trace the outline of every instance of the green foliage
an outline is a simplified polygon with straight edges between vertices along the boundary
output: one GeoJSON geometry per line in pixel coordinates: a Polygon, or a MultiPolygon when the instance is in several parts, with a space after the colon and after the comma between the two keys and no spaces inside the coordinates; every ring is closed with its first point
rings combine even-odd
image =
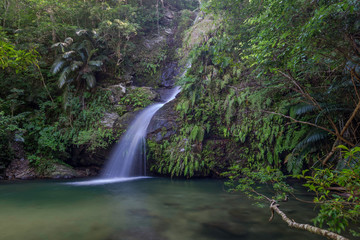
{"type": "Polygon", "coordinates": [[[54,169],[54,164],[58,162],[57,161],[53,159],[48,159],[41,157],[37,155],[30,155],[32,156],[28,156],[29,161],[31,165],[32,166],[34,167],[38,174],[43,176],[48,174],[52,172],[55,168],[54,169]]]}
{"type": "Polygon", "coordinates": [[[121,105],[125,105],[130,107],[135,110],[133,111],[144,108],[152,103],[151,98],[149,94],[153,94],[148,92],[150,91],[149,90],[141,88],[133,88],[135,89],[130,89],[127,94],[123,97],[122,97],[120,102],[118,103],[121,105]]]}
{"type": "Polygon", "coordinates": [[[4,69],[7,68],[15,69],[18,72],[25,69],[28,66],[35,63],[38,57],[38,55],[37,51],[33,49],[33,50],[28,51],[24,50],[16,50],[15,46],[0,39],[0,68],[4,69]]]}
{"type": "Polygon", "coordinates": [[[316,194],[314,202],[320,204],[320,210],[318,216],[313,220],[315,224],[321,227],[326,226],[332,231],[340,233],[346,231],[350,231],[355,236],[359,236],[359,228],[356,227],[360,220],[360,179],[360,155],[359,157],[360,147],[349,149],[343,145],[338,147],[342,149],[344,156],[342,160],[344,163],[342,168],[338,170],[324,169],[313,169],[310,176],[308,170],[303,171],[301,175],[297,175],[298,178],[305,179],[306,181],[305,187],[316,194]]]}
{"type": "Polygon", "coordinates": [[[73,44],[73,38],[66,38],[64,42],[60,42],[53,45],[53,47],[58,47],[62,50],[60,56],[56,59],[51,68],[51,72],[54,74],[60,73],[58,81],[58,85],[61,89],[65,85],[69,85],[74,82],[79,87],[85,82],[87,87],[91,89],[96,86],[96,80],[95,73],[104,70],[101,68],[107,58],[105,56],[96,54],[100,50],[96,48],[92,42],[94,41],[88,32],[89,31],[82,30],[77,32],[78,35],[82,35],[86,34],[90,40],[86,39],[79,44],[73,44]]]}
{"type": "Polygon", "coordinates": [[[147,149],[148,153],[148,158],[151,161],[157,161],[151,163],[151,168],[150,170],[156,174],[167,175],[173,177],[182,177],[190,178],[194,176],[205,176],[209,175],[211,170],[214,166],[212,161],[208,158],[204,158],[199,154],[193,154],[188,150],[192,148],[188,143],[188,141],[182,141],[181,145],[177,145],[177,141],[171,140],[172,141],[165,140],[160,144],[152,141],[148,141],[148,145],[147,149]]]}
{"type": "Polygon", "coordinates": [[[255,164],[250,167],[243,168],[236,165],[229,169],[231,171],[223,173],[224,176],[229,176],[229,180],[226,182],[226,186],[228,186],[230,191],[241,191],[245,193],[249,197],[258,201],[263,200],[267,201],[266,197],[279,201],[287,199],[287,195],[294,192],[293,188],[285,182],[287,177],[278,169],[272,168],[270,166],[264,167],[258,164],[255,164]],[[264,188],[263,186],[265,183],[271,190],[272,196],[265,196],[268,194],[262,194],[264,188]]]}

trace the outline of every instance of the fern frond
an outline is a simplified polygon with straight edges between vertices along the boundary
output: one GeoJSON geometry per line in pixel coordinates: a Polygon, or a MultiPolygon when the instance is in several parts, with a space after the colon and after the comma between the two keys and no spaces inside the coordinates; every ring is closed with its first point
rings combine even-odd
{"type": "Polygon", "coordinates": [[[190,134],[190,138],[192,141],[196,140],[199,130],[199,127],[196,125],[195,125],[192,130],[190,134]]]}
{"type": "Polygon", "coordinates": [[[296,115],[301,115],[312,112],[316,109],[316,107],[310,104],[300,104],[296,106],[295,107],[295,111],[296,115]]]}
{"type": "Polygon", "coordinates": [[[334,107],[328,107],[324,109],[320,112],[319,113],[316,118],[315,121],[316,125],[318,123],[319,119],[327,114],[332,113],[336,113],[334,114],[338,115],[342,113],[349,112],[351,113],[353,110],[353,109],[342,107],[332,106],[334,107]]]}
{"type": "Polygon", "coordinates": [[[302,149],[308,145],[314,145],[315,143],[319,143],[319,141],[321,141],[329,137],[329,133],[324,131],[318,130],[315,131],[308,134],[300,143],[299,142],[295,148],[297,150],[298,150],[302,149]]]}

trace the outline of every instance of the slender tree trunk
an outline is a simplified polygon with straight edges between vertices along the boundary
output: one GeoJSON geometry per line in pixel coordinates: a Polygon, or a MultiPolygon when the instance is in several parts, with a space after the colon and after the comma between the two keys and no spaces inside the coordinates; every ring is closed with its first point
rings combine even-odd
{"type": "Polygon", "coordinates": [[[159,36],[160,34],[160,30],[159,23],[160,19],[159,8],[159,0],[157,0],[156,7],[157,21],[157,30],[159,36]]]}
{"type": "Polygon", "coordinates": [[[6,23],[7,16],[10,6],[10,1],[8,0],[4,0],[3,4],[4,6],[4,12],[3,25],[2,23],[3,27],[5,27],[6,23]]]}
{"type": "Polygon", "coordinates": [[[57,42],[56,33],[55,25],[56,23],[53,10],[50,8],[45,11],[49,14],[51,22],[52,22],[52,39],[53,43],[56,43],[57,42]]]}

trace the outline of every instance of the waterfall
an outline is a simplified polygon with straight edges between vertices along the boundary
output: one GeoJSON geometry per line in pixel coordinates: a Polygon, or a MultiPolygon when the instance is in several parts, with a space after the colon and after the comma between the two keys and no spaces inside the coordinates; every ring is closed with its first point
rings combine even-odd
{"type": "Polygon", "coordinates": [[[145,143],[146,131],[152,118],[157,111],[167,103],[173,100],[180,91],[180,87],[174,87],[171,91],[170,95],[166,101],[162,103],[156,103],[142,110],[131,124],[115,148],[101,176],[106,179],[117,178],[126,178],[146,175],[145,143]]]}

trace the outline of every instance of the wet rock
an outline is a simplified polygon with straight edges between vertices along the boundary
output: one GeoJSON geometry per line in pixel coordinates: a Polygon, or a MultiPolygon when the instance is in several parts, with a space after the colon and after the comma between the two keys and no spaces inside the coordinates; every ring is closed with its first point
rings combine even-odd
{"type": "Polygon", "coordinates": [[[105,113],[103,119],[101,121],[101,125],[106,128],[113,128],[116,121],[118,120],[120,116],[116,113],[105,113]]]}
{"type": "Polygon", "coordinates": [[[132,87],[132,89],[137,89],[143,93],[150,101],[156,101],[160,99],[160,97],[159,93],[154,90],[153,88],[149,87],[132,87]]]}
{"type": "Polygon", "coordinates": [[[114,130],[120,131],[118,130],[123,130],[127,129],[127,128],[131,123],[134,119],[136,115],[137,112],[130,112],[126,113],[117,119],[116,120],[114,123],[114,130]]]}
{"type": "Polygon", "coordinates": [[[61,179],[80,177],[79,173],[70,167],[65,165],[59,164],[55,164],[54,163],[53,168],[48,174],[47,174],[43,177],[49,178],[58,179],[62,178],[61,179]]]}
{"type": "Polygon", "coordinates": [[[20,159],[14,159],[10,164],[6,170],[5,172],[5,176],[9,179],[11,180],[14,179],[24,179],[22,180],[29,179],[33,179],[37,177],[37,176],[36,172],[34,168],[30,166],[30,163],[28,159],[22,158],[20,159]]]}
{"type": "Polygon", "coordinates": [[[24,143],[21,141],[15,141],[10,144],[11,149],[14,153],[14,158],[6,169],[5,172],[5,177],[11,180],[12,179],[33,179],[37,177],[37,176],[36,172],[34,168],[30,166],[30,164],[29,160],[25,158],[24,143]]]}
{"type": "Polygon", "coordinates": [[[157,142],[161,142],[162,140],[170,138],[173,134],[175,134],[178,126],[176,122],[177,116],[176,111],[174,110],[176,102],[177,101],[173,101],[169,103],[164,105],[153,117],[151,121],[147,130],[147,138],[153,140],[157,142]]]}
{"type": "Polygon", "coordinates": [[[176,76],[180,73],[179,68],[176,62],[172,62],[168,63],[162,73],[161,80],[161,86],[164,87],[168,88],[174,86],[175,82],[175,76],[176,76]]]}
{"type": "Polygon", "coordinates": [[[99,174],[101,168],[107,160],[111,153],[112,145],[104,149],[100,148],[95,151],[88,151],[85,145],[75,146],[71,149],[71,156],[73,157],[65,162],[79,170],[78,172],[79,176],[95,176],[99,174]]]}
{"type": "Polygon", "coordinates": [[[170,26],[174,24],[173,23],[175,19],[176,13],[173,11],[167,8],[165,8],[165,10],[163,18],[161,20],[161,24],[166,26],[170,26]]]}
{"type": "Polygon", "coordinates": [[[153,49],[154,48],[158,45],[162,45],[166,43],[166,37],[159,35],[161,36],[156,37],[152,39],[148,39],[144,40],[144,43],[143,43],[145,47],[149,50],[153,49]]]}
{"type": "Polygon", "coordinates": [[[97,166],[91,166],[87,167],[83,167],[77,168],[75,169],[79,177],[91,177],[98,176],[101,170],[101,167],[97,166]]]}
{"type": "Polygon", "coordinates": [[[164,30],[167,35],[173,35],[175,33],[174,29],[168,28],[164,30]]]}
{"type": "Polygon", "coordinates": [[[109,97],[110,102],[113,104],[118,104],[116,103],[120,102],[121,98],[125,96],[127,90],[125,86],[122,84],[117,84],[119,85],[114,85],[107,88],[111,93],[109,97]]]}
{"type": "Polygon", "coordinates": [[[173,19],[175,14],[173,10],[172,12],[170,9],[165,9],[164,17],[168,18],[169,19],[173,19]]]}

